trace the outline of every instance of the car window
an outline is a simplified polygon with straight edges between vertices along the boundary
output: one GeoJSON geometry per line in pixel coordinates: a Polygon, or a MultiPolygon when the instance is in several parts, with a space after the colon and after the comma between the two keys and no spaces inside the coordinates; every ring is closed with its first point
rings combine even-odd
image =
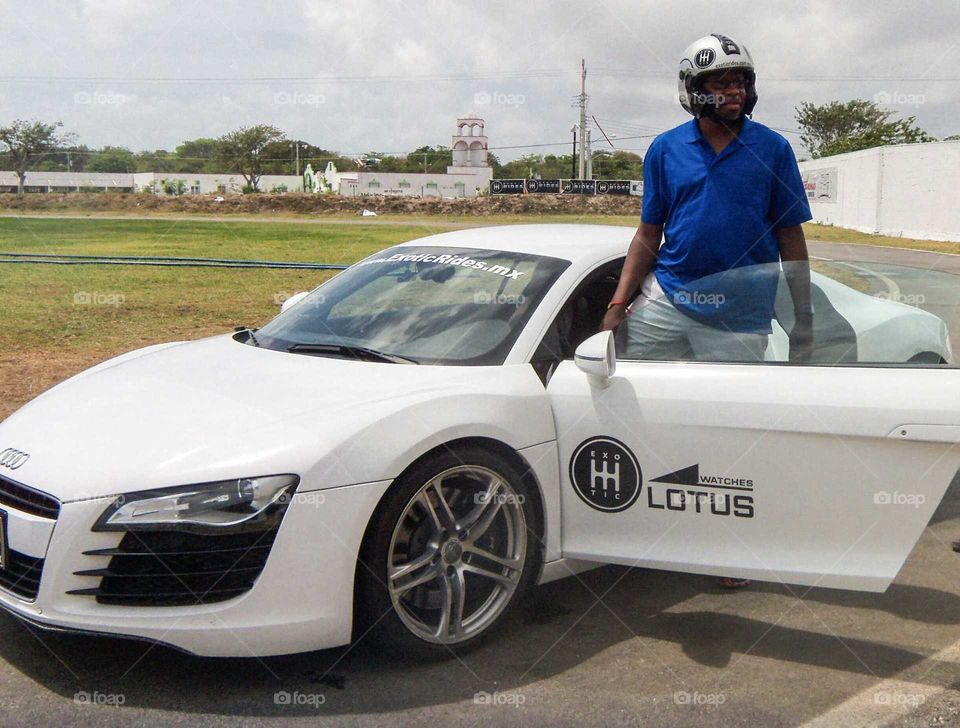
{"type": "Polygon", "coordinates": [[[419,363],[487,365],[500,364],[546,292],[570,263],[558,258],[487,249],[445,248],[426,246],[402,246],[378,253],[343,271],[256,332],[256,344],[272,348],[337,356],[346,347],[355,352],[360,348],[419,363]]]}
{"type": "Polygon", "coordinates": [[[948,273],[900,266],[816,260],[810,266],[809,311],[806,305],[798,317],[793,290],[799,279],[802,291],[802,264],[745,266],[685,283],[678,283],[678,276],[649,276],[631,307],[628,317],[615,333],[618,360],[743,362],[757,364],[793,363],[826,366],[955,366],[951,341],[960,334],[957,313],[960,308],[960,277],[948,273]]]}

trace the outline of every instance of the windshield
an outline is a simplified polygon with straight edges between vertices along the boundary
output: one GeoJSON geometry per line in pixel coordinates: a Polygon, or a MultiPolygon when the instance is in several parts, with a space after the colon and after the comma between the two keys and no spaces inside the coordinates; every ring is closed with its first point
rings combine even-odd
{"type": "Polygon", "coordinates": [[[254,343],[269,348],[330,356],[385,355],[393,359],[425,364],[500,365],[543,296],[570,262],[550,257],[492,250],[407,246],[388,249],[358,263],[331,279],[258,331],[254,343]]]}

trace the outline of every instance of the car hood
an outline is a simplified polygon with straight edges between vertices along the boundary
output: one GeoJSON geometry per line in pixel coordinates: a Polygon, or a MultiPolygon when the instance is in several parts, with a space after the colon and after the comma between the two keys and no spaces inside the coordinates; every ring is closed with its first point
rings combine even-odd
{"type": "Polygon", "coordinates": [[[453,394],[461,398],[473,393],[504,391],[504,367],[448,367],[375,363],[286,353],[238,343],[229,335],[128,354],[81,373],[49,390],[0,423],[0,450],[11,447],[29,454],[29,460],[18,470],[1,474],[69,501],[159,487],[287,472],[304,473],[316,464],[319,456],[366,428],[412,406],[453,394]]]}

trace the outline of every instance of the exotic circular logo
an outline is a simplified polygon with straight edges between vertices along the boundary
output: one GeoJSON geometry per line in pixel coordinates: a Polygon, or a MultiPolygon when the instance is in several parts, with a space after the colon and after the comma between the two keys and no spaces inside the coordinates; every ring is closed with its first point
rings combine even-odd
{"type": "Polygon", "coordinates": [[[716,56],[715,51],[711,48],[704,48],[697,53],[695,57],[695,62],[698,68],[705,68],[711,65],[714,61],[716,56]]]}
{"type": "Polygon", "coordinates": [[[502,187],[502,183],[498,181],[493,181],[491,185],[491,188],[494,193],[498,193],[501,191],[502,187]]]}
{"type": "Polygon", "coordinates": [[[609,189],[609,183],[601,181],[597,183],[597,193],[606,193],[609,189]]]}
{"type": "Polygon", "coordinates": [[[529,192],[534,192],[538,191],[539,187],[539,180],[528,180],[527,187],[529,192]]]}
{"type": "Polygon", "coordinates": [[[642,473],[635,456],[623,443],[611,437],[600,436],[587,439],[576,448],[570,462],[569,471],[571,483],[579,497],[591,507],[604,512],[616,512],[626,510],[638,499],[642,486],[642,473]]]}

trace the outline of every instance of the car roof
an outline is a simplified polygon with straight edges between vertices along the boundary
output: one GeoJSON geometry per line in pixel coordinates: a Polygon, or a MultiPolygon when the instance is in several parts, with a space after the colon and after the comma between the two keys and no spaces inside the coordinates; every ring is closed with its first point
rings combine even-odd
{"type": "Polygon", "coordinates": [[[625,254],[636,229],[631,227],[587,224],[527,224],[523,225],[501,225],[452,231],[429,236],[405,242],[401,246],[441,246],[492,249],[562,258],[581,264],[608,259],[618,254],[625,254]]]}

